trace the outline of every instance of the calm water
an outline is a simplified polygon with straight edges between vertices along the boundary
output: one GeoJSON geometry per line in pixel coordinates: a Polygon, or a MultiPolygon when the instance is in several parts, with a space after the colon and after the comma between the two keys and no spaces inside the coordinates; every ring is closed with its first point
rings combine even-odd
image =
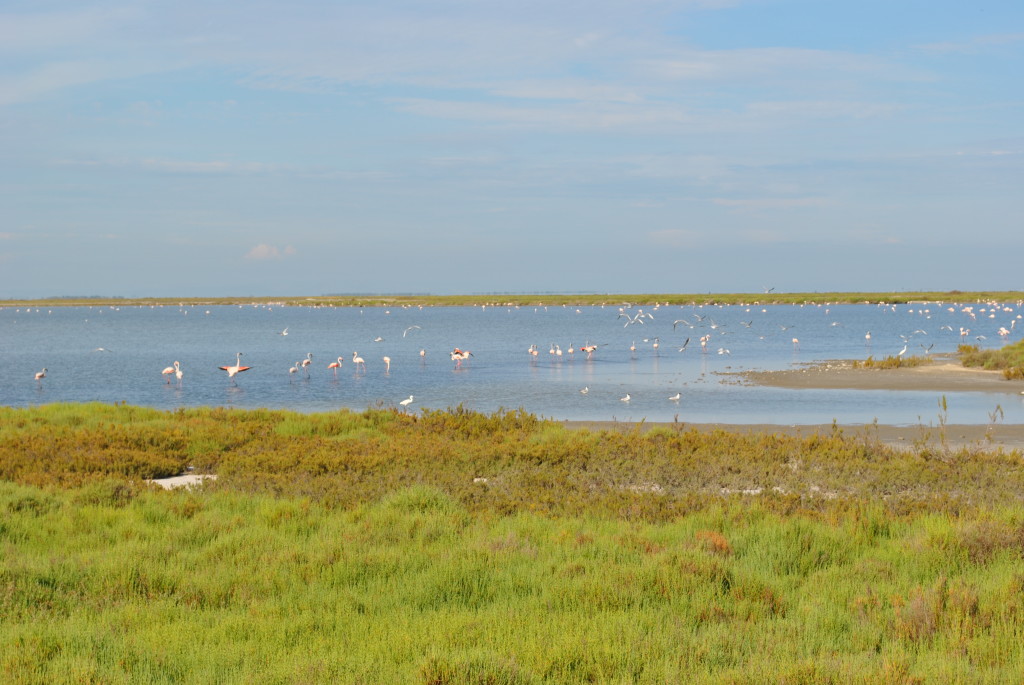
{"type": "MultiPolygon", "coordinates": [[[[622,312],[639,322],[626,326],[618,304],[596,307],[305,308],[277,306],[0,308],[0,404],[11,406],[87,401],[118,402],[163,408],[187,406],[269,407],[308,411],[391,406],[414,394],[411,410],[459,405],[486,412],[520,407],[542,416],[559,419],[794,424],[879,422],[908,425],[937,423],[942,392],[790,390],[742,385],[729,373],[755,369],[781,369],[821,360],[879,358],[899,353],[909,337],[907,354],[950,353],[962,341],[961,327],[971,330],[963,340],[989,348],[1020,339],[1023,328],[1018,304],[976,305],[967,313],[962,305],[931,303],[898,306],[850,305],[817,306],[627,307],[622,312]],[[238,350],[251,368],[231,382],[217,366],[233,364],[238,350]],[[159,371],[180,360],[184,379],[167,385],[159,371]],[[457,370],[448,354],[456,345],[474,355],[457,370]],[[308,375],[287,370],[309,353],[314,357],[308,375]],[[582,352],[566,352],[590,342],[600,345],[590,361],[582,352]],[[366,360],[366,371],[357,373],[351,360],[355,351],[366,360]],[[346,357],[337,377],[325,367],[339,356],[346,357]],[[32,376],[45,366],[49,372],[40,384],[32,376]],[[556,344],[564,351],[561,357],[548,352],[556,344]],[[530,344],[538,345],[539,356],[528,355],[530,344]],[[1010,337],[1000,338],[999,328],[1011,329],[1010,337]],[[703,353],[698,339],[711,336],[703,353]],[[392,359],[387,373],[383,356],[392,359]],[[679,402],[667,399],[679,391],[679,402]]],[[[998,404],[1008,424],[1024,424],[1024,397],[1011,393],[946,393],[949,423],[985,424],[998,404]]]]}

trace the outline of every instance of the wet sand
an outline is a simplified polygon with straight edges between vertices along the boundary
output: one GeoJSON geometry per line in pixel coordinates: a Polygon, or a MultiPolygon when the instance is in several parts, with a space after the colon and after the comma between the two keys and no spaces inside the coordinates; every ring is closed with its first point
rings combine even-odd
{"type": "Polygon", "coordinates": [[[1024,392],[1024,382],[1006,380],[1001,372],[967,368],[955,362],[942,360],[922,366],[891,369],[854,369],[852,361],[838,361],[807,365],[800,368],[777,371],[750,371],[733,374],[748,382],[760,385],[798,389],[804,388],[831,389],[937,391],[942,392],[983,392],[1018,395],[1024,392]]]}
{"type": "MultiPolygon", "coordinates": [[[[1024,382],[1005,380],[1000,372],[966,368],[947,359],[940,359],[931,364],[915,367],[892,369],[854,369],[851,361],[835,361],[779,371],[750,371],[730,374],[747,383],[797,389],[913,390],[947,392],[987,392],[1018,396],[1024,393],[1024,382]]],[[[837,426],[845,436],[879,441],[886,445],[913,447],[917,445],[946,446],[951,448],[972,447],[991,449],[1024,450],[1024,425],[996,423],[992,425],[935,425],[898,426],[879,424],[837,426]]],[[[643,428],[680,425],[687,429],[706,431],[719,429],[736,432],[780,434],[800,436],[829,435],[835,430],[832,424],[811,425],[658,423],[645,421],[643,428]]],[[[577,428],[631,430],[638,424],[625,422],[564,422],[567,426],[577,428]]]]}

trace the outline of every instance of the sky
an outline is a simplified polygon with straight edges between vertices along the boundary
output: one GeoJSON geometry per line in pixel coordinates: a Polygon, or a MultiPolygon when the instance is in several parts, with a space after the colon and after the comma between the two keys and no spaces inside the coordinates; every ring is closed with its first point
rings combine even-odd
{"type": "Polygon", "coordinates": [[[63,296],[283,296],[352,293],[670,293],[1024,289],[1024,4],[1016,0],[511,0],[249,1],[225,0],[4,0],[0,5],[0,299],[63,296]]]}

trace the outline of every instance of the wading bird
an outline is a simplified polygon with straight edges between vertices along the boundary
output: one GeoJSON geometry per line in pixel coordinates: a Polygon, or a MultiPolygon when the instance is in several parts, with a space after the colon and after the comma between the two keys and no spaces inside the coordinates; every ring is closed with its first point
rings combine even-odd
{"type": "Polygon", "coordinates": [[[401,401],[399,403],[401,406],[406,407],[410,404],[411,404],[414,399],[414,395],[410,395],[408,398],[401,401]]]}
{"type": "Polygon", "coordinates": [[[172,365],[167,367],[160,372],[166,377],[166,383],[170,385],[170,376],[175,375],[179,368],[179,362],[175,361],[172,365]]]}
{"type": "Polygon", "coordinates": [[[361,357],[359,357],[357,351],[354,351],[352,361],[356,368],[356,371],[358,374],[359,366],[362,365],[363,370],[364,374],[366,370],[365,365],[365,360],[361,357]]]}
{"type": "Polygon", "coordinates": [[[451,354],[451,358],[455,363],[455,368],[460,368],[462,361],[467,359],[473,354],[467,350],[462,350],[456,346],[451,354]]]}
{"type": "Polygon", "coordinates": [[[389,374],[390,370],[390,367],[391,359],[389,356],[385,356],[381,359],[384,361],[385,365],[385,375],[389,374]]]}
{"type": "Polygon", "coordinates": [[[44,367],[42,370],[34,374],[34,379],[37,380],[37,383],[41,383],[41,380],[46,377],[47,372],[47,368],[44,367]]]}
{"type": "Polygon", "coordinates": [[[335,378],[337,378],[337,370],[342,367],[343,361],[343,357],[339,356],[335,362],[331,362],[327,367],[329,369],[333,369],[335,378]]]}
{"type": "Polygon", "coordinates": [[[242,366],[240,363],[240,359],[243,354],[239,351],[236,355],[236,364],[228,366],[219,366],[218,368],[227,372],[229,378],[234,382],[234,377],[239,373],[253,368],[249,366],[242,366]]]}

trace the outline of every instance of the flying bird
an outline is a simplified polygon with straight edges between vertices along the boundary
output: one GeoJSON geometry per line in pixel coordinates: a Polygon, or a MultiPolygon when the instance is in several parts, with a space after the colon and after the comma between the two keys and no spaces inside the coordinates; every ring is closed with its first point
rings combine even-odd
{"type": "Polygon", "coordinates": [[[417,325],[413,325],[408,327],[404,330],[402,334],[403,338],[412,330],[416,329],[420,329],[421,327],[417,325]]]}

